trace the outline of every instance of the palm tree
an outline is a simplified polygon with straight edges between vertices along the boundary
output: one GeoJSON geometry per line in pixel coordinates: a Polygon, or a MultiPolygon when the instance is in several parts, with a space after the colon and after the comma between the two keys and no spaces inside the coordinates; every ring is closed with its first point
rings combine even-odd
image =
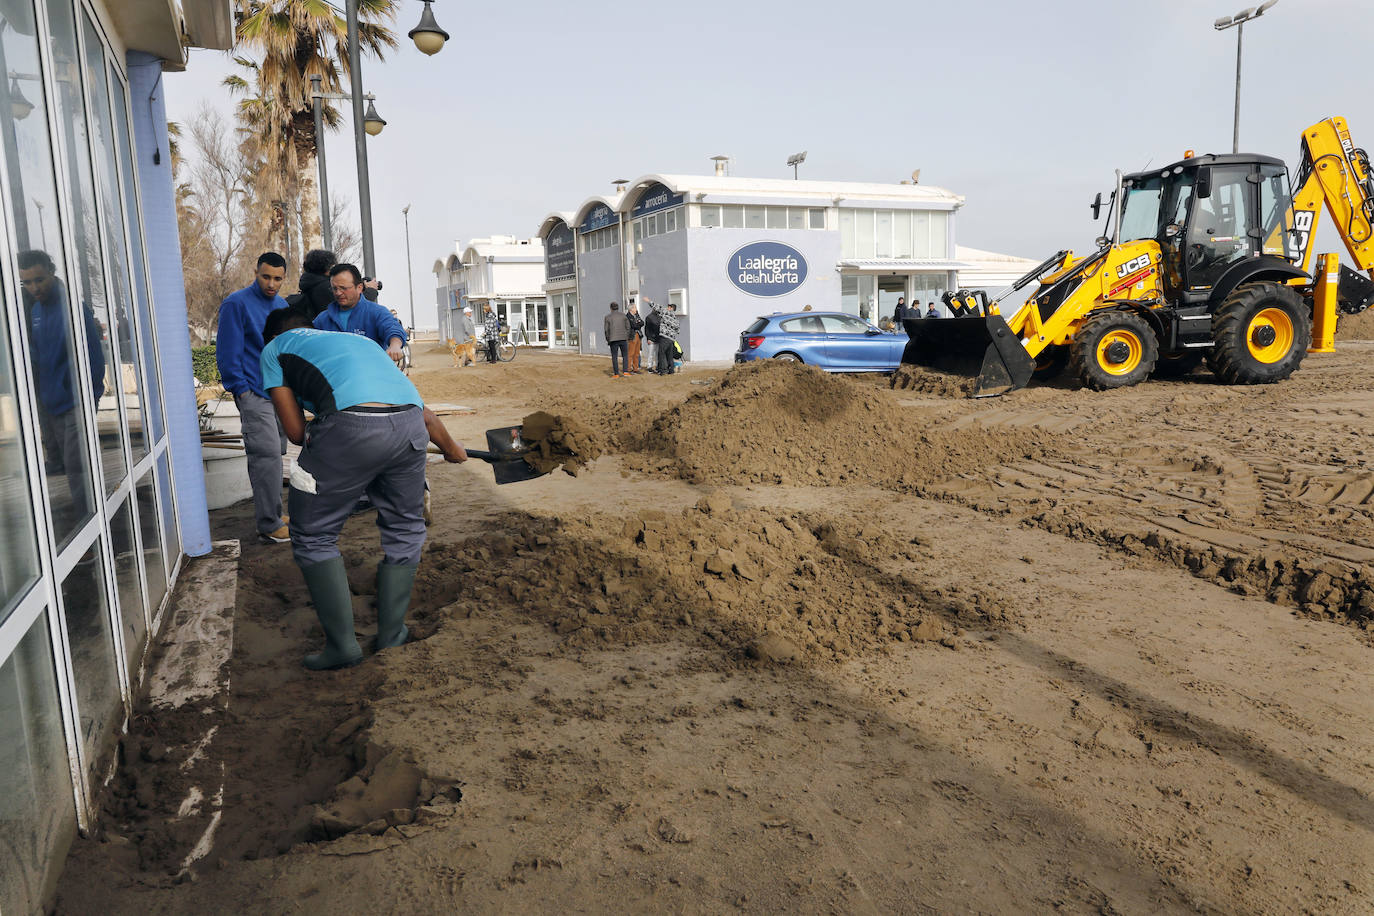
{"type": "MultiPolygon", "coordinates": [[[[235,75],[225,80],[231,89],[246,94],[239,106],[239,121],[250,137],[254,155],[263,161],[271,198],[280,202],[282,248],[292,264],[290,226],[298,225],[302,249],[318,242],[320,234],[318,189],[314,180],[316,151],[323,138],[315,137],[310,77],[320,76],[324,92],[339,92],[348,71],[347,25],[343,12],[326,0],[237,0],[237,46],[261,59],[235,58],[249,71],[253,82],[235,75]]],[[[398,47],[396,35],[384,24],[394,20],[396,0],[358,0],[360,52],[381,59],[385,51],[398,47]]],[[[342,119],[336,107],[326,102],[323,107],[325,129],[337,127],[342,119]]]]}

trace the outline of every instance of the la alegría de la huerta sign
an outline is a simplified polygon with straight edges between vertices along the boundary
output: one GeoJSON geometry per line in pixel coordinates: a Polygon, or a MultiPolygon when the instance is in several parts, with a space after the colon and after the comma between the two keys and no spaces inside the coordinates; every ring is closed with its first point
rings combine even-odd
{"type": "Polygon", "coordinates": [[[805,282],[808,274],[807,262],[801,252],[789,245],[774,241],[757,241],[739,248],[730,257],[727,269],[731,284],[748,295],[767,298],[780,296],[793,292],[805,282]]]}

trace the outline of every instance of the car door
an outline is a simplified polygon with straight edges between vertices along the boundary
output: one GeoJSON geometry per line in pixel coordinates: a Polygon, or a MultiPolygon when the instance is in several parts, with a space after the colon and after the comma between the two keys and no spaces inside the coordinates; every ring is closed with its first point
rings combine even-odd
{"type": "Polygon", "coordinates": [[[889,357],[891,335],[884,335],[865,321],[849,315],[824,315],[821,319],[826,331],[825,342],[827,361],[832,369],[843,371],[854,371],[886,367],[889,357]]]}
{"type": "Polygon", "coordinates": [[[774,353],[789,352],[795,353],[804,363],[821,366],[826,364],[825,330],[819,316],[803,316],[786,319],[780,322],[779,327],[782,333],[773,349],[774,353]]]}

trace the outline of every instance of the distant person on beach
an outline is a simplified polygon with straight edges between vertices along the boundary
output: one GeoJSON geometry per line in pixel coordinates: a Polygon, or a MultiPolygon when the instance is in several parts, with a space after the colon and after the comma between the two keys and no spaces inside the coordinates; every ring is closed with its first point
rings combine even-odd
{"type": "Polygon", "coordinates": [[[609,347],[612,366],[612,379],[622,378],[621,366],[628,370],[628,348],[627,343],[630,333],[629,324],[624,314],[620,313],[618,303],[611,302],[603,323],[604,335],[609,347]]]}
{"type": "Polygon", "coordinates": [[[929,302],[925,316],[927,318],[939,318],[940,314],[937,310],[934,302],[929,302]]]}
{"type": "Polygon", "coordinates": [[[472,310],[469,305],[463,308],[459,324],[456,345],[453,352],[455,366],[466,366],[475,364],[475,348],[476,330],[472,315],[472,310]]]}
{"type": "Polygon", "coordinates": [[[676,313],[676,303],[670,301],[664,309],[654,305],[655,310],[659,315],[657,367],[659,375],[672,375],[676,370],[676,345],[680,330],[680,320],[676,313]]]}
{"type": "Polygon", "coordinates": [[[641,353],[643,336],[644,320],[639,313],[637,303],[632,299],[629,304],[628,310],[625,316],[630,328],[630,337],[628,341],[627,372],[631,374],[639,374],[641,370],[641,353]]]}
{"type": "Polygon", "coordinates": [[[484,342],[487,353],[488,364],[495,364],[498,360],[497,354],[500,330],[500,320],[490,303],[484,306],[483,326],[484,330],[484,342]]]}

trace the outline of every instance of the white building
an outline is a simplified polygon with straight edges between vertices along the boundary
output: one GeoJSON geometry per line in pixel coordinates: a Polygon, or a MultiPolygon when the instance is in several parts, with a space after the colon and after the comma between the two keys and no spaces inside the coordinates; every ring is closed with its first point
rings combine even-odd
{"type": "Polygon", "coordinates": [[[558,307],[551,311],[544,291],[545,261],[544,245],[540,239],[519,239],[508,235],[472,240],[465,246],[456,242],[454,253],[435,263],[437,316],[441,341],[456,336],[453,331],[462,308],[471,306],[475,323],[481,324],[484,307],[490,304],[515,338],[521,337],[532,346],[576,346],[576,323],[568,326],[566,313],[558,307]]]}

